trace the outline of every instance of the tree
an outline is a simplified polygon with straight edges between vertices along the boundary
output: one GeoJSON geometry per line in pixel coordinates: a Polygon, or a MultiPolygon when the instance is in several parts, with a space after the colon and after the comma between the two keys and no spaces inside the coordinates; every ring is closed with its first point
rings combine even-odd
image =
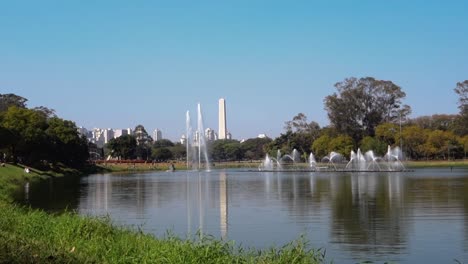
{"type": "Polygon", "coordinates": [[[419,159],[425,156],[424,144],[425,144],[427,137],[429,131],[421,128],[415,125],[411,125],[403,128],[402,133],[402,138],[405,143],[405,148],[404,150],[408,157],[415,159],[419,159]]]}
{"type": "Polygon", "coordinates": [[[75,167],[79,167],[83,166],[89,157],[89,153],[87,139],[79,135],[77,128],[74,122],[56,117],[53,117],[48,120],[48,127],[45,131],[47,136],[49,157],[53,162],[61,162],[69,166],[75,167]]]}
{"type": "Polygon", "coordinates": [[[264,158],[266,154],[265,148],[268,143],[272,142],[273,141],[269,138],[250,138],[252,139],[248,139],[241,143],[242,153],[244,153],[244,158],[251,160],[259,160],[264,158]]]}
{"type": "Polygon", "coordinates": [[[368,136],[364,137],[360,144],[360,148],[363,154],[364,153],[368,151],[371,150],[376,154],[380,156],[382,156],[386,153],[388,145],[388,144],[374,137],[373,137],[368,136]]]}
{"type": "Polygon", "coordinates": [[[160,147],[162,148],[157,148],[153,150],[152,157],[153,159],[159,161],[165,161],[169,160],[173,158],[173,155],[171,151],[166,147],[160,147]]]}
{"type": "Polygon", "coordinates": [[[393,123],[382,123],[376,127],[375,136],[377,137],[388,145],[393,145],[398,141],[399,143],[399,126],[393,123]]]}
{"type": "Polygon", "coordinates": [[[168,147],[169,149],[172,153],[172,158],[180,160],[185,160],[186,158],[187,153],[186,146],[180,143],[176,143],[174,146],[170,147],[168,147]]]}
{"type": "Polygon", "coordinates": [[[318,157],[322,158],[326,156],[331,152],[330,143],[332,139],[331,138],[328,134],[324,134],[321,136],[313,142],[312,147],[313,152],[316,157],[318,157]]]}
{"type": "Polygon", "coordinates": [[[156,148],[166,147],[170,147],[174,146],[174,143],[171,141],[167,139],[162,139],[160,140],[154,141],[153,143],[153,147],[156,148]]]}
{"type": "Polygon", "coordinates": [[[0,94],[0,112],[4,112],[5,111],[11,106],[15,106],[19,108],[26,108],[26,104],[27,100],[26,98],[13,94],[0,94]]]}
{"type": "Polygon", "coordinates": [[[468,80],[466,80],[462,82],[458,82],[454,91],[459,95],[458,106],[460,110],[460,113],[458,121],[457,119],[458,127],[457,131],[460,135],[464,135],[468,134],[468,80]]]}
{"type": "Polygon", "coordinates": [[[9,151],[13,158],[13,161],[16,162],[16,157],[20,157],[24,163],[30,163],[42,158],[47,154],[43,147],[45,146],[46,136],[45,131],[48,126],[45,116],[36,111],[24,108],[20,108],[16,106],[11,106],[3,113],[1,126],[8,131],[9,135],[12,135],[9,142],[5,142],[8,145],[9,151]]]}
{"type": "Polygon", "coordinates": [[[112,156],[124,159],[134,159],[136,154],[136,149],[137,143],[135,137],[131,135],[124,135],[117,138],[114,138],[109,141],[108,146],[111,151],[112,155],[112,156]]]}
{"type": "Polygon", "coordinates": [[[238,160],[241,158],[241,151],[240,142],[236,140],[228,140],[222,139],[224,140],[217,140],[212,143],[210,147],[210,152],[213,160],[217,161],[238,160]]]}
{"type": "Polygon", "coordinates": [[[350,155],[350,154],[353,149],[353,145],[354,147],[353,141],[351,137],[347,135],[340,135],[337,137],[335,137],[328,143],[330,151],[333,151],[342,154],[343,156],[347,156],[350,155]]]}
{"type": "Polygon", "coordinates": [[[365,135],[374,136],[376,126],[384,122],[395,122],[402,116],[407,116],[410,112],[410,107],[401,103],[406,95],[401,88],[390,81],[379,80],[369,77],[357,79],[353,77],[334,84],[338,92],[328,96],[324,99],[325,107],[332,126],[336,128],[339,133],[351,136],[355,142],[359,142],[365,135]]]}
{"type": "Polygon", "coordinates": [[[287,145],[278,146],[279,149],[289,150],[287,152],[291,151],[295,149],[305,154],[311,152],[311,143],[316,139],[317,139],[320,133],[320,128],[319,124],[313,121],[309,123],[307,122],[307,118],[305,114],[299,113],[290,121],[285,122],[285,133],[287,145]]]}

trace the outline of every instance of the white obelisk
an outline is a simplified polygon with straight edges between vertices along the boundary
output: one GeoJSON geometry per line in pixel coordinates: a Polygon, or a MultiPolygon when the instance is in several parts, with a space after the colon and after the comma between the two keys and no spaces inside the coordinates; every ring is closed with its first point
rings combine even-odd
{"type": "Polygon", "coordinates": [[[222,98],[220,99],[219,100],[219,128],[218,139],[225,139],[227,138],[227,134],[226,115],[226,105],[225,100],[226,99],[222,98]]]}

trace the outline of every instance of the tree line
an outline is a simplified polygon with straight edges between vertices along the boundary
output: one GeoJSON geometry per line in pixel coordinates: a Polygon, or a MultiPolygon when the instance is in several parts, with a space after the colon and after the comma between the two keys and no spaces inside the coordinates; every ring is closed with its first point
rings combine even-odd
{"type": "MultiPolygon", "coordinates": [[[[445,159],[466,158],[468,150],[468,80],[457,83],[453,90],[458,96],[459,114],[453,115],[442,114],[409,118],[411,107],[402,103],[406,96],[402,88],[390,81],[380,80],[371,77],[346,79],[335,84],[336,91],[324,99],[324,107],[331,123],[323,128],[315,121],[309,122],[305,114],[300,113],[284,123],[284,131],[276,139],[264,138],[253,138],[241,142],[236,140],[219,140],[208,143],[209,159],[216,161],[261,160],[268,154],[275,157],[278,150],[283,153],[290,153],[295,149],[302,153],[304,162],[311,151],[319,159],[334,151],[348,157],[351,151],[359,148],[363,151],[372,150],[379,156],[383,156],[387,150],[387,146],[401,147],[407,159],[445,159]]],[[[30,109],[26,107],[27,99],[13,94],[0,94],[0,153],[4,159],[18,160],[26,164],[49,163],[61,163],[71,166],[81,166],[87,161],[91,144],[78,134],[76,125],[72,121],[64,120],[56,116],[53,110],[43,107],[30,109]]],[[[105,156],[128,160],[137,159],[158,161],[177,160],[184,160],[187,154],[185,145],[174,143],[166,139],[153,141],[141,125],[135,127],[136,135],[125,135],[111,140],[105,147],[105,156]]]]}
{"type": "Polygon", "coordinates": [[[46,107],[26,108],[27,99],[23,97],[13,94],[0,94],[0,159],[4,162],[8,161],[14,163],[18,162],[38,168],[45,168],[49,169],[61,164],[70,167],[79,168],[85,165],[89,157],[88,144],[86,138],[79,135],[77,128],[74,122],[60,118],[55,113],[53,110],[46,107]]]}

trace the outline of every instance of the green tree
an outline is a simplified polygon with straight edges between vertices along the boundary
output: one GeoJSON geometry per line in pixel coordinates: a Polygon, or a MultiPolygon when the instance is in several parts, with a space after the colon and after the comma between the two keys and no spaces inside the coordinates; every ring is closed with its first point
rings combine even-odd
{"type": "Polygon", "coordinates": [[[367,136],[365,137],[364,137],[360,144],[360,148],[363,153],[364,153],[370,150],[374,151],[375,154],[379,156],[384,156],[385,152],[386,154],[388,144],[374,137],[367,136]]]}
{"type": "Polygon", "coordinates": [[[224,140],[217,140],[213,142],[210,146],[210,151],[212,160],[216,161],[220,161],[237,160],[241,158],[241,151],[240,142],[236,140],[228,140],[222,139],[224,140]]]}
{"type": "Polygon", "coordinates": [[[427,156],[432,158],[436,158],[449,159],[450,151],[456,150],[458,143],[456,136],[450,131],[435,130],[428,132],[428,136],[424,146],[427,156]]]}
{"type": "Polygon", "coordinates": [[[162,140],[158,140],[153,142],[153,146],[154,148],[169,147],[173,147],[174,145],[175,144],[171,141],[167,139],[160,139],[162,140]]]}
{"type": "Polygon", "coordinates": [[[376,127],[375,136],[377,137],[388,145],[393,145],[397,142],[399,142],[399,126],[393,123],[382,123],[376,127]]]}
{"type": "Polygon", "coordinates": [[[26,108],[26,105],[27,99],[23,97],[13,94],[0,94],[0,112],[3,112],[7,110],[11,106],[15,106],[19,108],[26,108]]]}
{"type": "Polygon", "coordinates": [[[173,154],[168,147],[162,147],[160,148],[156,148],[153,150],[152,157],[154,160],[161,161],[165,161],[169,160],[173,158],[173,154]]]}
{"type": "Polygon", "coordinates": [[[407,157],[415,159],[419,159],[425,156],[426,150],[425,152],[424,145],[427,138],[428,130],[423,129],[420,127],[415,125],[411,125],[403,128],[402,133],[402,138],[405,143],[404,151],[407,155],[407,157]]]}
{"type": "Polygon", "coordinates": [[[20,157],[23,163],[31,163],[44,157],[47,153],[43,149],[46,139],[45,129],[46,130],[48,126],[45,116],[37,111],[24,108],[20,108],[15,106],[10,106],[2,115],[2,122],[1,126],[5,129],[9,131],[8,133],[13,136],[10,141],[6,143],[14,162],[16,162],[16,157],[20,157]]]}
{"type": "Polygon", "coordinates": [[[464,135],[468,134],[468,80],[466,80],[462,82],[458,82],[455,89],[454,90],[458,95],[459,96],[458,105],[460,112],[459,117],[457,121],[457,127],[458,127],[457,131],[460,135],[464,135]]]}
{"type": "Polygon", "coordinates": [[[332,139],[331,138],[328,134],[324,134],[321,136],[313,142],[312,147],[313,152],[316,157],[318,157],[322,158],[328,155],[331,151],[330,144],[332,139]]]}
{"type": "Polygon", "coordinates": [[[371,77],[362,78],[358,79],[354,78],[348,78],[341,82],[336,83],[335,86],[338,92],[328,96],[324,100],[327,113],[332,126],[336,128],[339,133],[351,136],[355,142],[359,142],[365,135],[374,136],[376,126],[385,122],[395,122],[399,117],[408,115],[410,111],[410,107],[401,103],[402,99],[404,99],[406,95],[401,88],[390,81],[378,80],[371,77]]]}
{"type": "Polygon", "coordinates": [[[168,147],[169,149],[172,153],[172,158],[179,160],[185,160],[186,158],[187,153],[186,150],[186,146],[180,143],[177,143],[173,145],[175,146],[168,147]]]}
{"type": "Polygon", "coordinates": [[[130,135],[124,135],[117,138],[114,138],[109,141],[108,146],[111,151],[112,155],[112,156],[124,159],[132,159],[136,158],[136,150],[137,142],[134,136],[130,135]]]}
{"type": "Polygon", "coordinates": [[[460,138],[460,143],[463,147],[464,155],[465,160],[467,158],[468,148],[468,135],[464,135],[466,136],[460,138]]]}
{"type": "Polygon", "coordinates": [[[47,138],[49,148],[49,155],[52,159],[53,162],[61,162],[69,166],[76,167],[80,167],[85,164],[89,157],[88,145],[85,137],[81,137],[74,122],[56,117],[53,117],[48,120],[48,127],[45,131],[47,138]]]}
{"type": "Polygon", "coordinates": [[[273,141],[269,138],[250,138],[252,139],[248,139],[241,143],[241,147],[243,155],[243,158],[251,160],[259,160],[264,158],[266,154],[265,148],[267,144],[268,144],[273,141]]]}
{"type": "Polygon", "coordinates": [[[353,140],[350,136],[346,135],[340,135],[334,138],[328,143],[330,151],[334,151],[343,155],[344,156],[349,156],[351,152],[353,149],[354,143],[353,145],[353,140]]]}

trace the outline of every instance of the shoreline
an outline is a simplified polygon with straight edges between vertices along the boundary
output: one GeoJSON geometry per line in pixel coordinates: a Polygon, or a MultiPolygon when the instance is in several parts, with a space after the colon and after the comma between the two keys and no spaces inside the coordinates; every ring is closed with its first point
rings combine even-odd
{"type": "MultiPolygon", "coordinates": [[[[126,227],[115,225],[110,217],[93,217],[79,215],[75,212],[66,212],[50,214],[41,210],[28,208],[14,203],[12,196],[15,189],[19,188],[28,181],[44,180],[51,177],[66,177],[70,174],[40,171],[29,167],[29,173],[25,172],[24,166],[7,164],[0,168],[0,263],[159,263],[325,263],[325,251],[321,249],[317,250],[309,247],[306,241],[301,237],[281,247],[275,247],[264,250],[258,250],[236,246],[234,241],[224,241],[212,238],[182,239],[170,234],[160,237],[144,233],[136,228],[126,227]]],[[[107,168],[99,168],[88,168],[89,172],[103,173],[112,171],[107,168]]],[[[88,174],[88,171],[66,170],[75,176],[88,174]]]]}

